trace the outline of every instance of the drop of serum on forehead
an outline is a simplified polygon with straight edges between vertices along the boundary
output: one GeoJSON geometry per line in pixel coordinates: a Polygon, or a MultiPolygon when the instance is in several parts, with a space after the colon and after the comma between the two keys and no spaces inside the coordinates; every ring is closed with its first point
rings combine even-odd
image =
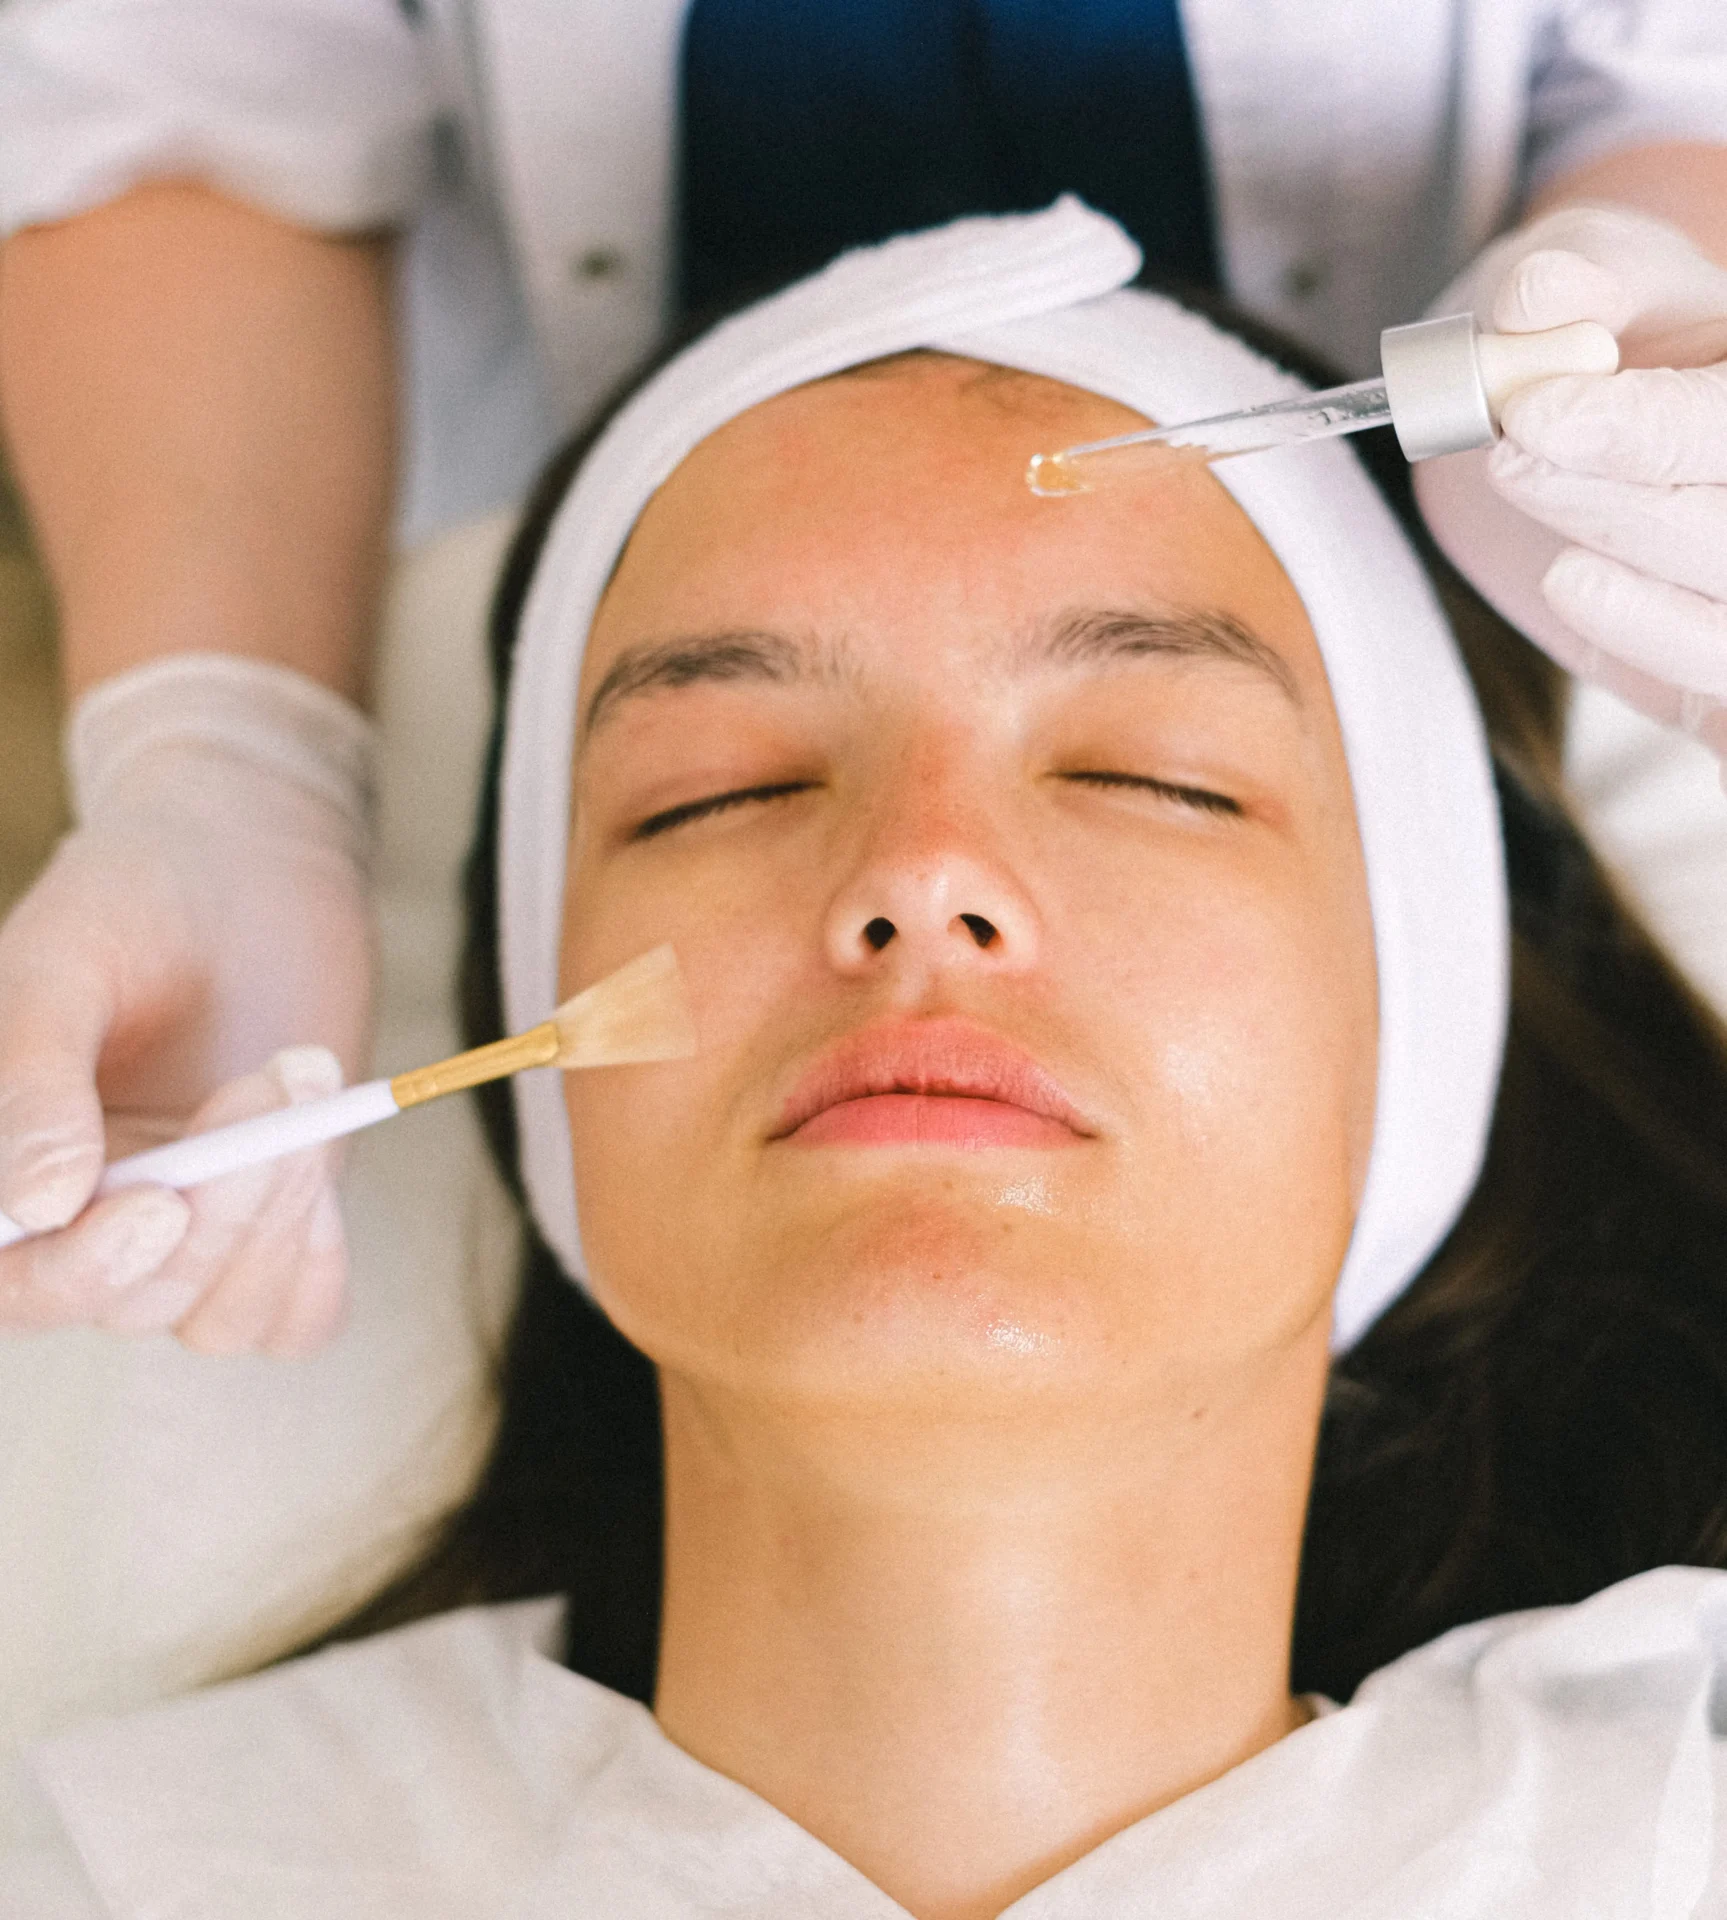
{"type": "Polygon", "coordinates": [[[1051,497],[1087,492],[1091,489],[1078,467],[1063,452],[1034,454],[1027,467],[1026,484],[1033,493],[1045,497],[1051,497]]]}
{"type": "MultiPolygon", "coordinates": [[[[1061,497],[1092,492],[1099,473],[1089,448],[1082,447],[1056,452],[1035,454],[1026,468],[1025,483],[1031,492],[1041,497],[1061,497]]],[[[1165,475],[1183,465],[1208,465],[1215,456],[1209,448],[1201,445],[1174,445],[1159,441],[1126,448],[1112,466],[1105,464],[1104,481],[1120,477],[1119,469],[1126,467],[1130,476],[1165,475]]]]}

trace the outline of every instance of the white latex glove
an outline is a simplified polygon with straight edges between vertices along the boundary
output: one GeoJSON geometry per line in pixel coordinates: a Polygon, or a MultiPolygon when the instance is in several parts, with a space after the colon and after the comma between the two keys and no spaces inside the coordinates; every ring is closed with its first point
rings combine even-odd
{"type": "Polygon", "coordinates": [[[1727,756],[1727,276],[1675,228],[1642,214],[1607,206],[1560,210],[1495,242],[1432,310],[1473,309],[1484,326],[1513,333],[1591,318],[1619,337],[1623,370],[1614,375],[1561,377],[1518,392],[1503,410],[1504,437],[1491,451],[1423,463],[1416,470],[1416,494],[1440,545],[1489,600],[1571,671],[1608,687],[1657,719],[1683,726],[1727,756]]]}
{"type": "Polygon", "coordinates": [[[366,1048],[374,966],[369,894],[371,726],[348,702],[289,671],[223,656],[186,655],[152,663],[94,688],[74,712],[66,742],[79,823],[0,930],[0,1209],[31,1229],[63,1228],[0,1251],[0,1330],[88,1324],[132,1333],[171,1329],[200,1351],[304,1353],[325,1342],[340,1320],[347,1258],[328,1150],[211,1182],[185,1195],[144,1187],[87,1204],[104,1161],[175,1135],[334,1090],[366,1048]]]}

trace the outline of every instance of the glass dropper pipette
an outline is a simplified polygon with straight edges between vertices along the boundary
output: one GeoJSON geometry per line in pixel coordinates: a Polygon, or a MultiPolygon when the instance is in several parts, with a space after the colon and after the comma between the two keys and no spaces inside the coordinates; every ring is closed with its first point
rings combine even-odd
{"type": "Polygon", "coordinates": [[[1026,479],[1033,492],[1047,496],[1087,491],[1100,476],[1113,481],[1153,465],[1157,453],[1171,447],[1199,447],[1212,459],[1338,436],[1392,423],[1392,412],[1383,377],[1164,428],[1155,428],[1033,456],[1026,479]]]}
{"type": "Polygon", "coordinates": [[[1607,329],[1589,321],[1529,334],[1481,334],[1467,313],[1385,330],[1381,337],[1382,377],[1165,427],[1157,427],[1033,456],[1025,478],[1032,492],[1047,496],[1084,492],[1149,468],[1163,449],[1191,447],[1214,459],[1319,440],[1391,424],[1404,453],[1411,461],[1491,444],[1497,438],[1499,412],[1512,393],[1534,381],[1570,373],[1612,373],[1618,365],[1617,342],[1607,329]]]}

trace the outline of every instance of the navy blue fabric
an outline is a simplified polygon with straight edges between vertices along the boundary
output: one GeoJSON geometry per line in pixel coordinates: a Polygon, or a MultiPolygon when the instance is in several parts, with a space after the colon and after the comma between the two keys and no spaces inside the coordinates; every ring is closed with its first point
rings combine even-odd
{"type": "Polygon", "coordinates": [[[688,312],[704,310],[800,277],[846,248],[973,213],[1032,210],[1071,190],[1120,221],[1142,243],[1151,270],[1170,281],[1215,287],[1218,277],[1208,177],[1176,0],[693,0],[685,28],[682,74],[681,306],[688,312]]]}

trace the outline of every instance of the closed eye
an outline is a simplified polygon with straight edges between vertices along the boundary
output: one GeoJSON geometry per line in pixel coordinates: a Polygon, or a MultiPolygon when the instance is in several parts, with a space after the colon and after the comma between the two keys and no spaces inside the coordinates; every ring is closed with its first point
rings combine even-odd
{"type": "Polygon", "coordinates": [[[682,804],[649,817],[636,826],[629,835],[632,841],[646,840],[693,821],[751,802],[772,800],[807,790],[815,783],[805,781],[768,784],[739,789],[682,804]]]}
{"type": "Polygon", "coordinates": [[[1242,805],[1231,797],[1208,790],[1165,781],[1150,777],[1103,770],[1083,770],[1063,774],[1064,779],[1102,787],[1140,790],[1208,813],[1239,817],[1243,814],[1242,805]]]}

